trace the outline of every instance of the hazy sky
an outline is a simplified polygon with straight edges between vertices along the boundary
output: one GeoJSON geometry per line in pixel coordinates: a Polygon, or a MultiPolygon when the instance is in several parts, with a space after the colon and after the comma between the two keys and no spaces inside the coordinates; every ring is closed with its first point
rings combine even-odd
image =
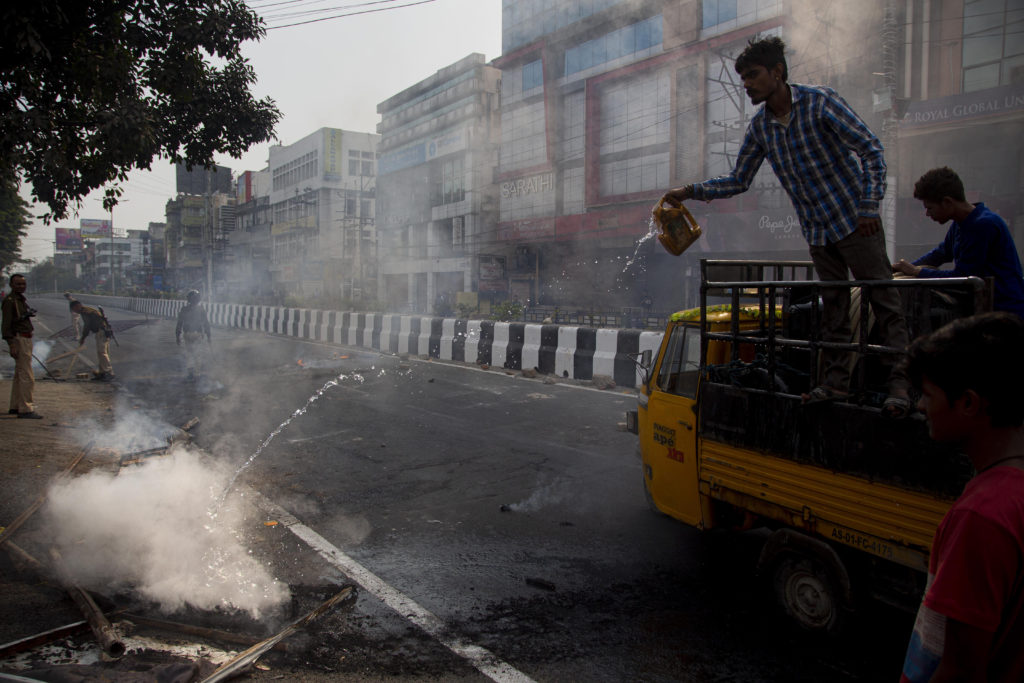
{"type": "MultiPolygon", "coordinates": [[[[270,28],[263,42],[246,44],[244,51],[260,79],[254,89],[256,97],[273,97],[283,115],[275,131],[282,144],[291,144],[324,125],[361,132],[376,132],[377,104],[469,54],[479,51],[489,60],[501,55],[501,0],[394,0],[387,2],[353,0],[248,0],[248,4],[266,18],[267,27],[347,13],[352,15],[288,28],[270,28]],[[297,13],[330,8],[336,11],[303,15],[297,13]],[[390,7],[395,9],[361,14],[350,13],[390,7]]],[[[132,173],[121,204],[114,209],[114,230],[146,229],[150,221],[164,222],[164,205],[175,194],[173,167],[160,159],[153,161],[153,171],[132,173]]],[[[46,226],[38,221],[23,242],[22,253],[25,258],[41,259],[53,254],[54,227],[78,228],[78,218],[107,218],[99,190],[85,200],[78,216],[46,226]]],[[[237,172],[263,169],[267,164],[269,143],[252,147],[241,159],[217,158],[217,162],[237,172]]]]}

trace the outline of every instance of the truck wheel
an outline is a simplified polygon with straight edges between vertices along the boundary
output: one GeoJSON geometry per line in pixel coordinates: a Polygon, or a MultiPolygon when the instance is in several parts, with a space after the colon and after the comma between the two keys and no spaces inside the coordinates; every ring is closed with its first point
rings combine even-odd
{"type": "Polygon", "coordinates": [[[840,631],[845,611],[837,583],[825,565],[816,559],[791,553],[786,553],[778,557],[773,574],[774,591],[780,604],[788,616],[795,620],[803,629],[831,634],[840,631]]]}

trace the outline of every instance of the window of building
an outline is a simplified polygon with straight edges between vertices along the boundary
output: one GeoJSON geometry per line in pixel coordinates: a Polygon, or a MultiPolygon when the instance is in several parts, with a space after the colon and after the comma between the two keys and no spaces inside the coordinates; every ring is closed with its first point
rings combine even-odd
{"type": "Polygon", "coordinates": [[[656,15],[637,23],[616,30],[603,36],[582,43],[565,51],[565,75],[568,76],[660,45],[662,41],[662,15],[656,15]]]}
{"type": "Polygon", "coordinates": [[[1024,81],[1024,10],[1018,0],[964,0],[963,40],[963,91],[968,92],[1024,81]]]}
{"type": "Polygon", "coordinates": [[[562,140],[561,161],[565,162],[583,158],[585,146],[585,100],[583,90],[566,95],[563,101],[562,114],[562,140]]]}
{"type": "Polygon", "coordinates": [[[585,204],[584,187],[584,169],[581,165],[576,167],[566,168],[563,172],[563,177],[562,188],[563,192],[562,203],[562,214],[576,214],[583,213],[585,204]]]}
{"type": "Polygon", "coordinates": [[[522,90],[525,92],[543,85],[542,63],[540,59],[527,64],[522,67],[522,90]]]}
{"type": "Polygon", "coordinates": [[[441,170],[440,191],[435,199],[436,205],[453,203],[463,201],[465,197],[464,186],[464,160],[461,156],[441,162],[441,170]]]}
{"type": "Polygon", "coordinates": [[[669,183],[669,147],[672,116],[670,103],[672,74],[668,70],[643,76],[628,78],[600,92],[601,114],[600,150],[601,160],[601,196],[625,194],[667,187],[669,183]]]}
{"type": "Polygon", "coordinates": [[[500,164],[503,169],[516,169],[541,164],[547,161],[545,117],[544,103],[541,101],[501,112],[502,136],[500,159],[500,164]]]}
{"type": "Polygon", "coordinates": [[[702,5],[702,27],[707,28],[736,19],[737,13],[737,0],[703,0],[702,5]]]}
{"type": "Polygon", "coordinates": [[[777,16],[781,13],[781,0],[702,0],[702,27],[704,36],[720,34],[729,31],[777,16]]]}
{"type": "Polygon", "coordinates": [[[299,183],[305,180],[318,176],[318,153],[316,149],[300,157],[273,169],[272,188],[276,191],[281,190],[299,183]]]}

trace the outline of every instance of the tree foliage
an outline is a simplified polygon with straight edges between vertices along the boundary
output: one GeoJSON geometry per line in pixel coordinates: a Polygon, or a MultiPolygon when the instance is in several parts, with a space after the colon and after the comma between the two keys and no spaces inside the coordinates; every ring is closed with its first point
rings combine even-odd
{"type": "Polygon", "coordinates": [[[17,185],[12,181],[0,179],[0,271],[6,270],[20,259],[21,240],[26,234],[31,222],[31,215],[28,204],[19,194],[17,185]]]}
{"type": "Polygon", "coordinates": [[[156,156],[194,166],[209,166],[218,152],[238,157],[252,145],[271,139],[280,113],[271,99],[256,100],[250,90],[257,77],[240,50],[243,43],[266,35],[260,18],[240,0],[11,0],[0,9],[0,179],[24,179],[31,185],[33,198],[49,208],[48,220],[64,218],[89,192],[107,185],[104,205],[109,211],[121,193],[119,185],[133,168],[148,169],[156,156]]]}

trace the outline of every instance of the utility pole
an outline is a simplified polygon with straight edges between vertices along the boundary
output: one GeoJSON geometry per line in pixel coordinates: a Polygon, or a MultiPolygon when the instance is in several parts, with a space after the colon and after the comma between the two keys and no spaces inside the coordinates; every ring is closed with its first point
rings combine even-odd
{"type": "Polygon", "coordinates": [[[206,177],[206,193],[205,197],[207,238],[204,241],[207,253],[206,284],[206,298],[208,303],[212,304],[213,283],[214,231],[212,211],[212,184],[211,169],[205,169],[206,177]]]}
{"type": "Polygon", "coordinates": [[[114,251],[114,234],[113,211],[113,207],[110,208],[110,247],[111,251],[110,258],[110,268],[112,296],[116,296],[116,272],[114,264],[114,260],[115,256],[114,251]]]}

